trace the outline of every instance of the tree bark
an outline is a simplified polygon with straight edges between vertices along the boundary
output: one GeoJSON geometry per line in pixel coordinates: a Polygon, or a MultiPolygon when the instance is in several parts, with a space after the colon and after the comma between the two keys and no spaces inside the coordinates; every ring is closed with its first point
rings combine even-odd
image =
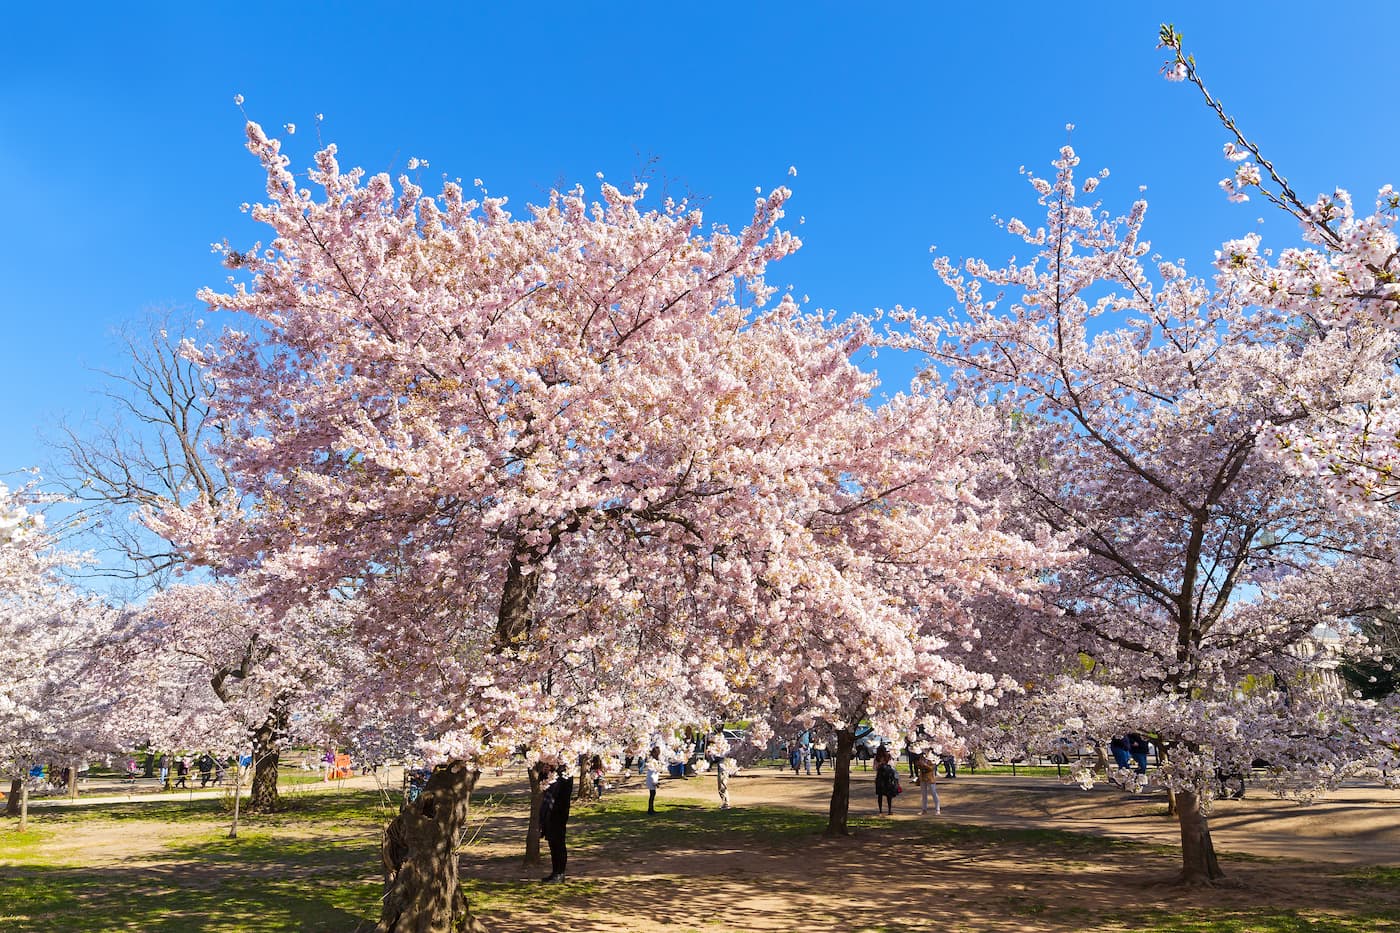
{"type": "Polygon", "coordinates": [[[847,823],[848,819],[850,796],[850,766],[855,739],[853,729],[837,729],[835,754],[833,759],[834,769],[832,794],[830,804],[828,825],[824,833],[828,836],[841,836],[850,835],[847,823]]]}
{"type": "Polygon", "coordinates": [[[154,777],[155,773],[156,756],[155,751],[148,746],[145,756],[143,768],[143,777],[148,778],[154,777]]]}
{"type": "Polygon", "coordinates": [[[18,816],[20,812],[20,799],[22,791],[23,779],[19,778],[12,778],[10,790],[7,799],[5,814],[7,816],[18,816]]]}
{"type": "Polygon", "coordinates": [[[381,851],[385,872],[385,891],[377,933],[484,933],[486,927],[472,915],[458,884],[459,856],[457,850],[467,825],[471,792],[480,773],[461,761],[435,767],[425,788],[416,801],[407,804],[385,830],[381,851]]]}
{"type": "Polygon", "coordinates": [[[247,809],[253,812],[271,812],[277,809],[280,802],[278,786],[280,752],[279,747],[280,739],[287,726],[289,697],[280,696],[273,704],[266,719],[251,732],[253,773],[248,796],[247,809]]]}
{"type": "Polygon", "coordinates": [[[1225,877],[1218,863],[1211,838],[1207,819],[1201,807],[1201,798],[1196,794],[1178,790],[1176,795],[1177,813],[1181,834],[1183,863],[1180,881],[1187,885],[1208,885],[1225,877]]]}
{"type": "Polygon", "coordinates": [[[598,799],[595,786],[589,775],[587,766],[592,756],[588,754],[583,754],[578,757],[577,768],[577,778],[574,800],[580,802],[593,802],[598,799]]]}
{"type": "Polygon", "coordinates": [[[531,767],[527,769],[530,792],[530,816],[527,831],[525,852],[522,863],[526,867],[538,865],[541,861],[541,850],[540,846],[541,830],[539,813],[543,790],[541,777],[537,768],[531,767]]]}

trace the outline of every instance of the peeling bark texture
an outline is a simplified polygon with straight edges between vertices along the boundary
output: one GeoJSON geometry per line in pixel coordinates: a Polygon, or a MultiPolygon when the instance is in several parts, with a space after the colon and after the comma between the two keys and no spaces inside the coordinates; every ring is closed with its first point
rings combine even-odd
{"type": "Polygon", "coordinates": [[[23,781],[19,778],[13,778],[7,800],[4,816],[18,816],[20,812],[20,799],[23,781]]]}
{"type": "Polygon", "coordinates": [[[539,813],[543,790],[541,777],[537,767],[526,768],[530,790],[530,816],[526,839],[526,847],[522,865],[527,867],[541,864],[541,850],[540,846],[541,830],[539,813]]]}
{"type": "Polygon", "coordinates": [[[255,812],[271,812],[277,809],[280,801],[277,784],[279,773],[280,752],[278,746],[280,737],[286,729],[288,716],[287,699],[281,697],[273,705],[266,720],[253,730],[251,735],[252,743],[253,773],[246,809],[255,812]]]}
{"type": "Polygon", "coordinates": [[[1211,838],[1207,819],[1201,807],[1201,800],[1198,795],[1179,790],[1176,795],[1177,815],[1181,831],[1183,864],[1180,882],[1187,885],[1211,885],[1225,877],[1218,863],[1211,838]]]}
{"type": "Polygon", "coordinates": [[[829,821],[824,835],[831,836],[843,836],[850,835],[847,823],[848,819],[850,796],[850,768],[854,743],[854,731],[850,729],[841,729],[836,732],[837,742],[833,761],[834,765],[833,787],[829,812],[829,821]]]}
{"type": "Polygon", "coordinates": [[[385,830],[381,851],[385,872],[385,891],[377,933],[486,933],[486,926],[473,916],[458,883],[458,846],[467,826],[471,793],[479,773],[462,761],[436,766],[418,800],[407,804],[385,830]]]}

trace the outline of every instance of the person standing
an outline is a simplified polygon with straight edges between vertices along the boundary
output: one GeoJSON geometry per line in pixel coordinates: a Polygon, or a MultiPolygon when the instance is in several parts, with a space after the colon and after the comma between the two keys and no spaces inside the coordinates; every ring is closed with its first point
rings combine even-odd
{"type": "Polygon", "coordinates": [[[162,753],[159,760],[159,775],[161,784],[163,789],[170,789],[170,779],[169,781],[171,767],[170,756],[168,753],[162,753]]]}
{"type": "Polygon", "coordinates": [[[800,770],[802,755],[802,747],[799,741],[791,744],[789,754],[789,762],[795,775],[799,774],[800,770]]]}
{"type": "Polygon", "coordinates": [[[180,756],[176,762],[176,771],[177,779],[174,785],[175,788],[188,788],[187,782],[190,770],[189,761],[187,756],[180,756]]]}
{"type": "Polygon", "coordinates": [[[805,739],[800,743],[801,761],[805,774],[812,775],[812,747],[805,739]]]}
{"type": "Polygon", "coordinates": [[[1136,765],[1136,769],[1139,774],[1146,774],[1148,770],[1147,760],[1149,749],[1148,740],[1138,733],[1128,733],[1127,741],[1131,758],[1136,765]]]}
{"type": "Polygon", "coordinates": [[[815,763],[816,773],[819,777],[822,772],[822,766],[828,758],[828,742],[824,739],[820,741],[813,744],[813,759],[815,763]]]}
{"type": "Polygon", "coordinates": [[[936,761],[929,752],[923,752],[916,757],[917,780],[921,788],[921,816],[928,813],[928,800],[931,792],[933,798],[935,815],[941,815],[941,803],[936,784],[936,761]]]}
{"type": "Polygon", "coordinates": [[[566,843],[566,832],[575,780],[562,763],[556,770],[554,780],[544,789],[540,803],[540,831],[548,843],[551,859],[551,873],[541,879],[547,883],[559,883],[566,879],[567,848],[566,843]]]}
{"type": "Polygon", "coordinates": [[[648,808],[648,813],[653,815],[656,811],[654,807],[656,792],[660,779],[662,764],[660,746],[653,746],[643,764],[645,771],[645,785],[649,791],[648,808]]]}
{"type": "Polygon", "coordinates": [[[717,788],[722,810],[730,809],[730,802],[728,789],[729,769],[728,759],[723,756],[719,756],[713,761],[717,778],[717,788]]]}
{"type": "MultiPolygon", "coordinates": [[[[888,801],[888,813],[892,816],[894,796],[899,792],[899,778],[890,756],[886,750],[883,758],[883,762],[877,765],[875,776],[875,786],[877,797],[877,812],[885,813],[885,805],[888,801]]],[[[877,752],[876,761],[881,762],[881,757],[877,752]]]]}

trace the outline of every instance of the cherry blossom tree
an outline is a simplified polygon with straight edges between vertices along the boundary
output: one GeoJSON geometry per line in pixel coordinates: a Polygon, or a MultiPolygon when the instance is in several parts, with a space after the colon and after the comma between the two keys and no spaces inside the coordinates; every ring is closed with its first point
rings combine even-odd
{"type": "Polygon", "coordinates": [[[278,806],[279,755],[288,742],[324,744],[340,711],[337,690],[356,665],[342,638],[344,607],[330,600],[289,611],[283,618],[271,619],[233,580],[215,583],[179,584],[160,591],[125,614],[94,665],[112,694],[120,696],[127,741],[141,740],[159,749],[202,748],[223,757],[251,755],[253,771],[247,808],[269,812],[278,806]]]}
{"type": "Polygon", "coordinates": [[[24,780],[33,764],[60,760],[73,767],[80,756],[95,750],[111,750],[107,725],[111,716],[110,699],[81,674],[95,645],[105,636],[113,614],[102,602],[67,585],[59,574],[62,568],[78,564],[82,556],[59,549],[54,538],[45,531],[41,508],[47,498],[36,493],[34,484],[13,492],[0,483],[0,666],[6,673],[0,684],[0,776],[11,779],[10,811],[18,810],[23,830],[26,817],[27,787],[24,780]]]}
{"type": "Polygon", "coordinates": [[[1257,232],[1226,243],[1216,256],[1220,286],[1237,292],[1241,300],[1294,317],[1315,332],[1326,334],[1338,329],[1353,336],[1358,322],[1374,323],[1379,333],[1367,336],[1372,352],[1391,366],[1387,377],[1365,383],[1366,394],[1345,383],[1312,396],[1296,391],[1292,403],[1311,411],[1313,418],[1276,427],[1271,437],[1285,458],[1303,470],[1324,478],[1343,497],[1394,498],[1400,491],[1400,373],[1395,369],[1400,353],[1400,243],[1396,230],[1400,196],[1390,184],[1380,189],[1370,213],[1360,213],[1350,193],[1341,187],[1305,202],[1208,89],[1173,25],[1162,25],[1158,45],[1172,52],[1162,71],[1170,79],[1188,82],[1196,87],[1230,137],[1223,150],[1234,170],[1220,185],[1232,202],[1244,202],[1256,195],[1296,220],[1302,242],[1276,250],[1265,247],[1257,232]]]}
{"type": "MultiPolygon", "coordinates": [[[[416,715],[425,753],[438,764],[422,796],[397,819],[380,930],[442,930],[468,913],[457,889],[455,848],[478,769],[520,747],[540,748],[542,732],[580,698],[550,690],[551,649],[589,638],[596,656],[627,657],[618,639],[641,639],[653,670],[719,689],[736,678],[735,660],[813,607],[868,603],[858,576],[833,563],[814,514],[840,495],[852,431],[868,424],[866,402],[874,381],[849,361],[869,333],[862,320],[835,329],[765,283],[764,268],[799,245],[777,226],[789,193],[783,188],[757,200],[752,221],[740,231],[704,231],[702,214],[683,202],[642,210],[643,185],[627,193],[605,183],[595,204],[578,189],[558,193],[517,220],[500,197],[469,198],[456,182],[429,198],[413,180],[341,170],[333,146],[317,153],[308,188],[300,188],[279,143],[249,123],[249,146],[266,168],[268,201],[251,209],[275,234],[268,248],[221,248],[235,278],[231,291],[203,293],[205,302],[250,317],[248,330],[227,332],[219,348],[192,352],[220,387],[214,409],[228,429],[218,453],[256,506],[245,521],[228,521],[205,501],[151,518],[194,559],[255,579],[267,605],[294,606],[349,585],[361,607],[355,628],[375,676],[362,682],[361,703],[397,704],[416,715]],[[636,625],[570,629],[628,612],[636,625]],[[682,585],[684,599],[656,596],[682,585]]],[[[610,725],[597,705],[573,720],[593,739],[610,725]]],[[[865,612],[852,608],[831,616],[860,625],[865,612]]],[[[606,706],[613,694],[600,688],[590,696],[606,706]]]]}
{"type": "Polygon", "coordinates": [[[1002,457],[1014,465],[1022,518],[1072,536],[1085,557],[1056,573],[1059,615],[1040,617],[1062,649],[1047,658],[1026,721],[1101,737],[1130,729],[1151,735],[1166,758],[1159,779],[1175,790],[1183,847],[1183,879],[1194,884],[1220,878],[1206,817],[1216,766],[1263,757],[1308,786],[1331,783],[1365,751],[1353,732],[1338,738],[1336,724],[1353,713],[1343,698],[1312,690],[1297,648],[1343,599],[1362,596],[1339,589],[1338,568],[1373,561],[1390,523],[1382,511],[1332,508],[1315,483],[1269,455],[1270,437],[1280,429],[1307,432],[1317,423],[1313,408],[1296,402],[1331,392],[1370,397],[1387,374],[1368,320],[1318,333],[1224,277],[1212,289],[1177,263],[1154,257],[1142,235],[1145,201],[1117,219],[1079,197],[1096,189],[1103,173],[1076,185],[1077,154],[1065,146],[1052,179],[1029,178],[1047,215],[1043,226],[1008,220],[1005,229],[1033,251],[1033,258],[996,267],[981,260],[934,263],[961,306],[961,315],[935,321],[906,313],[915,340],[949,371],[957,391],[984,401],[1004,419],[1002,457]]]}
{"type": "Polygon", "coordinates": [[[790,613],[786,627],[769,635],[751,662],[750,701],[774,729],[826,727],[835,732],[834,779],[827,834],[847,834],[850,762],[859,724],[866,719],[884,735],[913,734],[940,748],[952,744],[963,704],[993,702],[999,681],[977,662],[975,647],[987,606],[1001,602],[1024,607],[1041,585],[1039,574],[1064,558],[1045,525],[1023,536],[1001,529],[1002,511],[997,498],[980,495],[984,480],[1007,471],[991,450],[998,422],[967,400],[948,401],[937,384],[923,384],[916,394],[899,396],[867,412],[867,424],[846,438],[842,481],[805,521],[820,533],[831,574],[844,580],[842,600],[810,603],[790,613]]]}

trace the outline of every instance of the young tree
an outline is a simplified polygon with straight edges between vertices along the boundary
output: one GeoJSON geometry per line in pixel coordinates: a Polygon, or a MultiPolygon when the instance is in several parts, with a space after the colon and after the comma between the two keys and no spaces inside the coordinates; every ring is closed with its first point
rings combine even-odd
{"type": "MultiPolygon", "coordinates": [[[[423,794],[399,819],[380,930],[444,930],[467,913],[456,884],[456,848],[478,767],[522,747],[539,748],[539,733],[564,703],[544,687],[543,653],[574,596],[633,610],[660,581],[683,581],[690,591],[663,616],[639,616],[655,668],[722,685],[734,656],[787,624],[790,603],[839,605],[854,597],[806,517],[840,485],[844,451],[873,383],[847,357],[865,338],[861,324],[835,331],[763,282],[764,267],[799,245],[776,226],[789,193],[783,188],[757,200],[753,221],[738,233],[701,231],[701,213],[680,202],[643,212],[641,185],[629,194],[604,184],[600,203],[588,203],[580,189],[557,194],[516,220],[499,197],[470,200],[454,182],[432,199],[409,179],[340,171],[333,146],[318,153],[311,177],[321,194],[299,188],[278,143],[249,123],[249,146],[266,168],[268,202],[251,210],[275,231],[269,249],[225,250],[226,263],[252,279],[203,299],[254,320],[199,358],[221,389],[214,408],[229,427],[218,452],[258,507],[245,522],[225,521],[204,501],[152,520],[197,560],[256,575],[265,601],[292,605],[351,584],[363,609],[356,626],[383,698],[416,707],[428,755],[438,764],[423,794]]],[[[586,633],[603,655],[632,629],[603,627],[586,633]]]]}
{"type": "MultiPolygon", "coordinates": [[[[935,265],[962,305],[962,317],[934,322],[909,315],[915,340],[952,371],[958,390],[994,405],[1006,424],[1003,457],[1013,464],[1023,517],[1072,536],[1085,557],[1057,574],[1060,616],[1049,620],[1063,649],[1046,674],[1063,673],[1077,655],[1092,665],[1092,679],[1066,678],[1038,689],[1037,701],[1059,712],[1040,720],[1082,725],[1086,705],[1099,712],[1097,729],[1130,727],[1153,736],[1167,759],[1160,778],[1176,791],[1186,882],[1208,882],[1220,877],[1205,815],[1216,766],[1254,752],[1309,782],[1324,783],[1341,773],[1326,766],[1363,753],[1359,743],[1324,755],[1323,735],[1345,712],[1343,700],[1292,689],[1302,674],[1295,648],[1337,605],[1337,563],[1363,560],[1382,529],[1383,516],[1333,509],[1315,493],[1315,484],[1264,453],[1270,434],[1281,427],[1308,429],[1313,410],[1294,401],[1329,391],[1367,397],[1386,375],[1371,342],[1376,330],[1366,322],[1318,334],[1220,280],[1213,291],[1174,262],[1157,260],[1154,278],[1141,230],[1147,204],[1138,201],[1127,216],[1109,220],[1096,203],[1079,205],[1073,149],[1062,149],[1053,179],[1030,178],[1048,216],[1036,230],[1013,218],[1004,226],[1036,252],[1033,259],[996,268],[980,260],[935,265]],[[1269,683],[1274,689],[1248,692],[1248,682],[1269,683]]],[[[1102,175],[1083,184],[1092,193],[1102,175]]]]}

